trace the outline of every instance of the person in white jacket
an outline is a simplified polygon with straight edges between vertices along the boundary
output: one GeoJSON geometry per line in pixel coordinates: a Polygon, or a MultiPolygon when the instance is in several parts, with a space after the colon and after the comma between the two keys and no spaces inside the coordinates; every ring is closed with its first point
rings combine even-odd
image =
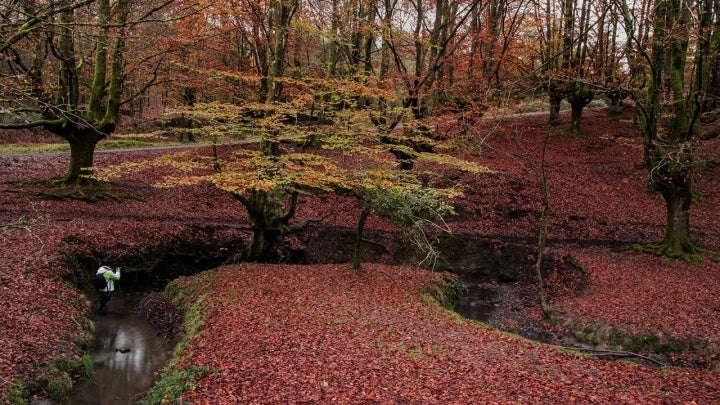
{"type": "Polygon", "coordinates": [[[98,269],[96,274],[102,275],[106,282],[105,288],[99,290],[100,292],[99,306],[97,311],[99,315],[106,315],[108,304],[115,288],[115,284],[114,282],[119,280],[121,275],[119,267],[114,270],[108,266],[103,265],[98,269]]]}

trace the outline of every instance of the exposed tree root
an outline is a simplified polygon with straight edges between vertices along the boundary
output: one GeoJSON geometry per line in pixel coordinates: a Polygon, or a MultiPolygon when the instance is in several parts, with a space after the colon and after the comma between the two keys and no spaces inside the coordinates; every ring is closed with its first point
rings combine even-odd
{"type": "Polygon", "coordinates": [[[703,254],[709,251],[700,247],[693,242],[690,241],[679,247],[672,244],[664,243],[653,245],[634,244],[629,249],[642,253],[651,254],[656,256],[660,256],[675,260],[680,260],[689,263],[696,263],[701,261],[703,254]]]}

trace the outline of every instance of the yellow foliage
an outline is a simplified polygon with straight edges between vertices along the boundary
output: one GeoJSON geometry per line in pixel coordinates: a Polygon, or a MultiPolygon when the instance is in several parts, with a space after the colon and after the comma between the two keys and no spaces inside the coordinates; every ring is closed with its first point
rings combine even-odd
{"type": "Polygon", "coordinates": [[[495,172],[486,166],[478,165],[477,163],[453,157],[449,155],[423,152],[424,153],[417,153],[417,160],[421,162],[429,162],[445,166],[449,166],[469,173],[478,174],[483,173],[490,174],[495,172]]]}
{"type": "MultiPolygon", "coordinates": [[[[207,182],[226,192],[245,197],[254,192],[283,191],[287,193],[302,193],[348,191],[362,199],[372,195],[375,200],[395,203],[411,197],[421,204],[423,193],[433,199],[451,200],[462,194],[462,187],[432,188],[432,177],[423,172],[424,183],[417,180],[418,173],[399,170],[396,158],[390,150],[402,151],[433,167],[449,167],[472,173],[491,173],[489,168],[442,153],[419,152],[412,147],[415,143],[440,151],[444,145],[428,136],[427,126],[418,121],[411,121],[392,132],[371,119],[372,110],[351,107],[360,97],[395,99],[393,88],[380,89],[371,77],[359,77],[358,81],[284,77],[285,84],[310,91],[300,92],[288,103],[259,103],[247,102],[241,105],[222,103],[197,103],[191,107],[169,111],[170,116],[187,118],[193,122],[192,132],[200,137],[210,137],[216,142],[223,139],[234,141],[240,139],[252,146],[218,157],[209,152],[204,155],[197,151],[170,153],[149,161],[125,163],[96,171],[96,177],[101,180],[110,180],[128,174],[152,170],[159,187],[181,187],[207,182]],[[338,108],[334,105],[341,102],[351,108],[338,108]],[[389,145],[386,138],[396,139],[389,145]],[[385,194],[387,198],[380,198],[378,194],[385,194]]],[[[383,116],[389,121],[408,118],[407,109],[388,107],[383,116]]],[[[437,202],[437,209],[447,213],[452,211],[444,202],[437,202]]]]}

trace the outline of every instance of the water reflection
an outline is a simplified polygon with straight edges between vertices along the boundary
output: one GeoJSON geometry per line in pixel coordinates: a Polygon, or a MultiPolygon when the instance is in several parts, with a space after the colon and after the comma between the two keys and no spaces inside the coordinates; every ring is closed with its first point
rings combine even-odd
{"type": "Polygon", "coordinates": [[[93,380],[82,385],[74,393],[70,401],[71,404],[93,404],[122,405],[135,403],[153,384],[155,377],[155,372],[167,362],[172,352],[175,342],[156,335],[154,331],[147,321],[135,313],[135,307],[141,298],[141,294],[114,296],[110,303],[108,314],[96,320],[95,342],[91,352],[93,358],[95,373],[93,380]]]}

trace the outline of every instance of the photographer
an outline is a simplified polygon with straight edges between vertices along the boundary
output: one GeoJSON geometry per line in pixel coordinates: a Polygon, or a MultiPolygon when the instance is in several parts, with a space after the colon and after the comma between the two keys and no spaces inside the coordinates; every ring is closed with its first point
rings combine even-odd
{"type": "Polygon", "coordinates": [[[114,282],[119,280],[121,275],[119,266],[114,272],[109,266],[102,265],[95,274],[102,275],[106,282],[105,288],[99,290],[100,294],[99,305],[97,313],[104,316],[107,312],[107,307],[115,287],[115,283],[114,282]]]}

